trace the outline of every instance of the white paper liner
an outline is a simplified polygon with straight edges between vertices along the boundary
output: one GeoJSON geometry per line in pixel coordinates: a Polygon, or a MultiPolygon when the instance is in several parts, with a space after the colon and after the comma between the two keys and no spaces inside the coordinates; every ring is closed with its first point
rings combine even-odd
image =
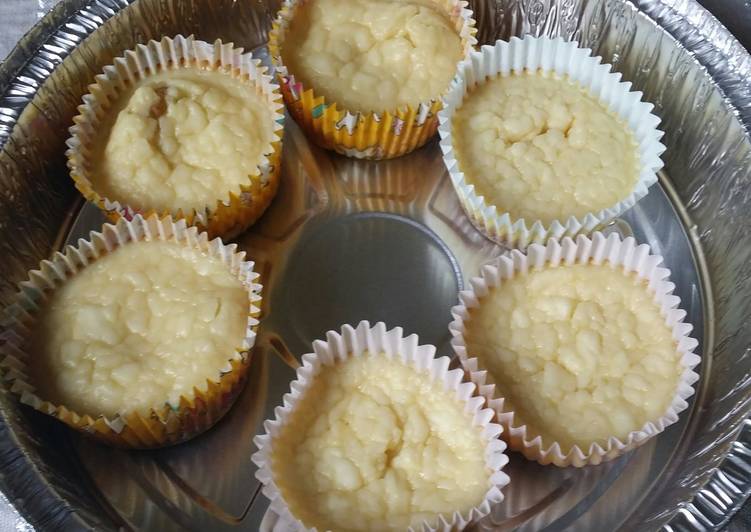
{"type": "Polygon", "coordinates": [[[453,321],[448,325],[452,336],[452,346],[466,372],[497,414],[510,448],[521,452],[529,459],[544,464],[579,467],[610,460],[642,444],[678,420],[678,414],[688,407],[687,399],[694,393],[693,384],[700,378],[693,368],[702,360],[694,352],[698,345],[697,341],[689,335],[693,327],[683,321],[687,313],[679,307],[681,299],[673,294],[674,285],[669,279],[670,271],[662,266],[662,256],[651,255],[649,246],[645,244],[638,245],[632,237],[622,240],[615,232],[607,237],[597,231],[590,238],[580,234],[575,240],[568,237],[559,242],[552,238],[546,246],[532,244],[525,254],[516,249],[481,268],[481,275],[470,280],[471,289],[459,293],[460,304],[452,308],[453,321]],[[493,288],[518,275],[525,275],[528,271],[578,263],[598,265],[608,263],[629,272],[633,272],[646,283],[672,332],[684,369],[678,381],[675,397],[665,414],[658,419],[647,422],[641,429],[630,432],[624,442],[612,436],[604,447],[594,442],[587,450],[574,446],[565,455],[557,442],[544,446],[541,437],[528,438],[526,426],[515,424],[514,411],[505,406],[505,399],[496,390],[492,378],[477,359],[467,352],[465,321],[470,318],[470,310],[481,306],[481,301],[493,288]]]}
{"type": "Polygon", "coordinates": [[[56,252],[51,259],[42,261],[38,270],[30,270],[28,280],[20,283],[15,303],[6,308],[1,323],[0,362],[2,377],[22,402],[114,445],[139,448],[158,447],[183,441],[207,429],[226,412],[244,383],[244,377],[232,366],[240,366],[246,369],[250,351],[255,343],[262,286],[256,282],[260,275],[253,270],[254,263],[244,260],[245,253],[237,251],[237,244],[226,245],[219,239],[209,240],[208,235],[186,224],[185,220],[174,221],[169,217],[161,219],[154,215],[146,219],[137,214],[132,221],[122,219],[115,225],[106,223],[100,232],[91,231],[89,240],[80,239],[76,247],[68,246],[61,252],[56,252]],[[227,363],[213,375],[206,375],[206,390],[194,388],[193,394],[181,396],[178,404],[172,404],[167,397],[163,407],[111,417],[78,414],[61,405],[54,404],[37,395],[34,384],[28,380],[28,366],[33,363],[24,350],[24,342],[33,331],[37,313],[44,305],[49,294],[101,257],[132,242],[156,240],[176,242],[222,261],[247,290],[249,300],[245,335],[233,351],[227,353],[227,363]],[[195,405],[196,401],[210,404],[215,399],[230,403],[210,405],[206,408],[195,405]],[[164,427],[165,431],[154,431],[155,427],[164,427]]]}
{"type": "Polygon", "coordinates": [[[147,216],[153,213],[187,219],[189,224],[196,224],[214,236],[230,237],[246,227],[235,228],[229,221],[213,219],[237,216],[237,211],[257,208],[261,210],[250,223],[261,214],[267,205],[256,206],[249,203],[260,200],[251,195],[264,195],[252,185],[258,180],[263,187],[272,184],[271,198],[263,198],[263,202],[270,201],[276,191],[284,123],[284,105],[279,87],[264,65],[250,53],[218,40],[212,43],[197,40],[192,36],[177,35],[173,38],[165,37],[158,41],[149,41],[117,58],[98,75],[80,105],[67,141],[68,166],[79,192],[106,212],[130,219],[137,213],[147,216]],[[97,190],[92,180],[94,148],[101,133],[101,121],[109,114],[111,105],[136,82],[161,71],[180,69],[189,66],[204,66],[218,71],[231,72],[238,80],[247,78],[248,90],[254,90],[262,95],[272,113],[272,139],[264,149],[256,175],[249,177],[247,183],[226,191],[226,195],[218,201],[214,200],[201,209],[160,211],[152,209],[143,212],[112,198],[105,197],[97,190]]]}
{"type": "Polygon", "coordinates": [[[601,57],[591,56],[591,50],[578,47],[577,43],[555,38],[525,36],[522,40],[514,36],[509,42],[499,40],[492,46],[484,45],[459,66],[459,73],[444,99],[444,107],[439,113],[440,144],[445,164],[464,210],[475,226],[489,238],[504,246],[523,248],[532,243],[545,243],[549,239],[588,233],[609,220],[620,215],[648,193],[648,188],[657,181],[657,172],[664,166],[660,156],[666,149],[660,141],[664,133],[656,128],[661,120],[652,113],[654,105],[641,101],[642,92],[631,91],[631,82],[621,82],[621,74],[610,70],[610,65],[601,64],[601,57]],[[526,71],[554,72],[577,82],[621,118],[630,129],[638,146],[639,164],[638,181],[629,196],[611,207],[580,217],[572,216],[565,220],[555,220],[547,225],[538,220],[515,219],[487,202],[466,178],[457,160],[452,138],[452,117],[470,91],[490,78],[526,71]]]}
{"type": "Polygon", "coordinates": [[[270,509],[276,516],[269,525],[274,530],[309,530],[292,515],[276,484],[271,467],[274,440],[280,433],[298,403],[305,400],[305,393],[323,366],[331,366],[349,358],[361,356],[366,352],[374,354],[383,353],[387,358],[400,360],[408,365],[429,373],[433,380],[442,382],[445,390],[453,393],[456,398],[465,403],[465,412],[472,414],[472,424],[483,428],[483,436],[487,442],[485,457],[487,466],[491,471],[490,486],[482,503],[463,514],[440,515],[438,527],[423,526],[419,530],[434,530],[445,531],[461,529],[471,522],[489,514],[492,505],[499,503],[503,500],[502,488],[508,484],[510,478],[501,470],[509,461],[504,452],[506,445],[499,437],[502,430],[501,425],[490,423],[495,413],[484,406],[484,398],[475,394],[475,384],[463,381],[464,375],[461,369],[448,370],[450,359],[446,357],[435,358],[435,347],[428,345],[418,345],[418,337],[414,335],[404,337],[402,328],[398,327],[387,331],[385,324],[380,321],[371,327],[370,322],[362,321],[355,327],[344,325],[340,332],[330,331],[326,332],[326,341],[316,340],[313,345],[314,353],[303,355],[301,367],[297,371],[296,380],[291,383],[291,391],[284,396],[282,406],[275,408],[275,419],[266,420],[264,424],[265,433],[256,437],[254,442],[258,450],[251,458],[258,467],[256,476],[263,484],[263,493],[270,501],[270,509]]]}

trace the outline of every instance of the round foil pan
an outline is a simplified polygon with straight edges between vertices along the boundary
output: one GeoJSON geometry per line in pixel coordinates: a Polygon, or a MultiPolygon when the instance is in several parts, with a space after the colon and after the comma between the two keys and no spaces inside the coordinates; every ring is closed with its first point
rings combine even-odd
{"type": "MultiPolygon", "coordinates": [[[[273,521],[254,475],[252,439],[288,387],[299,357],[324,331],[365,319],[401,327],[450,355],[448,324],[457,293],[483,262],[504,252],[473,229],[453,193],[436,140],[407,157],[381,162],[352,161],[311,146],[291,119],[287,122],[280,193],[260,222],[236,241],[258,264],[265,290],[263,319],[246,389],[228,416],[207,434],[179,447],[149,452],[126,452],[102,447],[17,403],[6,391],[0,392],[0,489],[33,526],[44,529],[253,530],[273,521]]],[[[679,423],[643,447],[608,464],[580,469],[543,467],[512,453],[505,501],[473,528],[480,530],[705,530],[720,527],[751,491],[751,429],[746,421],[751,405],[751,151],[751,58],[723,26],[692,0],[476,0],[470,3],[477,19],[481,44],[528,33],[572,38],[593,49],[654,103],[666,135],[665,170],[647,197],[604,229],[634,236],[665,257],[703,355],[696,395],[679,423]]],[[[64,156],[67,129],[89,82],[115,57],[145,40],[180,33],[209,41],[221,37],[266,58],[265,42],[278,0],[64,0],[23,39],[0,69],[0,305],[8,304],[16,283],[44,257],[102,224],[100,212],[80,200],[67,175],[64,156]]]]}

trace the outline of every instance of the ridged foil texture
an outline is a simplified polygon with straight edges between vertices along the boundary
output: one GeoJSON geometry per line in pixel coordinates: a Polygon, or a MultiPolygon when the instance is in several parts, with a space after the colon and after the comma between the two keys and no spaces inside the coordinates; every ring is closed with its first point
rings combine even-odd
{"type": "MultiPolygon", "coordinates": [[[[655,104],[665,132],[667,181],[662,182],[666,194],[677,194],[677,213],[651,219],[649,228],[667,227],[679,215],[696,250],[694,260],[706,281],[694,299],[703,306],[703,360],[695,405],[680,441],[666,456],[637,453],[625,468],[620,461],[573,475],[555,496],[577,496],[586,482],[611,482],[622,476],[631,482],[616,495],[599,500],[591,512],[577,506],[555,525],[586,529],[602,524],[597,515],[623,515],[622,530],[654,529],[666,525],[668,530],[695,530],[718,527],[749,491],[751,432],[746,427],[735,442],[751,407],[751,224],[751,85],[751,58],[725,28],[693,0],[472,0],[480,43],[527,33],[577,39],[601,56],[655,104]]],[[[77,196],[67,177],[64,158],[66,132],[82,95],[96,73],[123,51],[149,39],[181,33],[209,41],[219,38],[253,50],[264,43],[279,1],[254,0],[64,0],[28,34],[0,68],[0,282],[0,304],[7,304],[17,281],[64,240],[77,196]]],[[[205,498],[220,485],[205,467],[197,473],[201,494],[180,483],[179,468],[144,455],[102,454],[95,446],[85,447],[89,470],[70,458],[81,451],[61,427],[22,408],[4,391],[0,393],[0,487],[35,526],[110,529],[134,524],[123,521],[140,515],[151,526],[198,527],[191,519],[162,522],[157,515],[168,515],[188,500],[200,500],[229,529],[259,518],[255,505],[241,507],[239,518],[205,498]],[[112,483],[106,494],[93,491],[117,471],[154,479],[156,489],[175,494],[173,499],[144,502],[138,483],[112,483]],[[106,502],[122,501],[118,510],[106,502]]],[[[401,162],[381,167],[352,164],[305,147],[298,131],[294,131],[286,173],[299,180],[287,182],[290,206],[301,205],[316,194],[329,210],[372,207],[393,209],[410,215],[446,192],[440,185],[428,195],[409,176],[441,167],[419,152],[410,173],[401,162]],[[338,196],[322,176],[339,172],[338,196]],[[384,194],[394,179],[399,189],[384,194]]],[[[530,509],[528,501],[540,499],[534,479],[508,494],[499,518],[526,515],[515,524],[529,530],[549,525],[544,506],[530,509]]],[[[443,222],[458,231],[472,231],[458,210],[443,222]]],[[[665,247],[681,245],[682,232],[665,230],[665,247]]],[[[239,407],[260,419],[254,405],[241,397],[239,407]]],[[[267,365],[250,377],[262,384],[267,365]]],[[[230,460],[231,448],[217,458],[220,464],[230,460]]],[[[241,435],[249,442],[253,431],[241,435]]]]}

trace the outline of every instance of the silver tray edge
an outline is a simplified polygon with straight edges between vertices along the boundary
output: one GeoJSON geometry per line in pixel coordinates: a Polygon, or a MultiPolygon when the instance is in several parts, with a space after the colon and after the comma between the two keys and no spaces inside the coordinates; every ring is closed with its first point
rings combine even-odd
{"type": "MultiPolygon", "coordinates": [[[[5,144],[20,114],[55,67],[84,39],[100,25],[135,0],[68,0],[60,3],[21,40],[0,69],[0,149],[5,144]]],[[[638,0],[631,2],[664,28],[681,44],[697,34],[710,46],[693,51],[696,59],[712,76],[748,133],[751,127],[751,86],[746,82],[751,76],[751,58],[728,30],[693,0],[638,0]]],[[[750,405],[746,404],[736,411],[728,426],[739,426],[740,436],[734,443],[730,437],[723,444],[729,452],[717,470],[706,472],[707,482],[695,495],[692,502],[687,500],[674,510],[679,513],[665,530],[716,529],[723,525],[746,499],[751,491],[751,421],[746,419],[750,405]]],[[[0,487],[31,522],[40,527],[58,529],[89,528],[66,499],[64,486],[52,486],[27,451],[24,436],[15,433],[0,410],[0,487]]],[[[88,514],[86,521],[96,522],[96,517],[88,514]]],[[[724,457],[719,453],[713,458],[718,462],[724,457]]]]}

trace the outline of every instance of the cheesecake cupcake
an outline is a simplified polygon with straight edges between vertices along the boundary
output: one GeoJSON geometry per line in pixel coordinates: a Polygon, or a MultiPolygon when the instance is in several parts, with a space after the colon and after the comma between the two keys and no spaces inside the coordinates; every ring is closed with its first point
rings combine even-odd
{"type": "Polygon", "coordinates": [[[335,0],[285,0],[269,35],[269,46],[287,108],[309,137],[320,145],[351,157],[377,159],[397,157],[418,148],[434,135],[442,97],[454,76],[458,62],[467,56],[475,42],[474,22],[464,0],[353,0],[346,2],[335,0]]]}
{"type": "Polygon", "coordinates": [[[575,241],[567,237],[560,244],[552,239],[547,246],[531,245],[526,255],[516,250],[483,268],[481,276],[471,281],[472,290],[460,293],[460,305],[452,309],[452,345],[466,371],[495,410],[511,448],[540,463],[562,466],[596,464],[616,457],[648,440],[676,421],[694,390],[697,341],[689,336],[692,326],[683,322],[686,313],[679,309],[680,299],[674,296],[668,270],[660,266],[663,258],[649,254],[649,247],[613,234],[608,237],[596,232],[591,240],[581,235],[575,241]]]}
{"type": "Polygon", "coordinates": [[[218,41],[212,44],[178,36],[147,43],[117,59],[97,77],[74,120],[67,155],[72,178],[84,197],[104,210],[113,221],[123,216],[129,219],[136,213],[166,215],[181,218],[214,236],[229,238],[241,232],[258,219],[269,205],[278,188],[283,120],[283,105],[279,89],[264,67],[248,53],[218,41]]]}
{"type": "Polygon", "coordinates": [[[341,333],[327,332],[327,341],[314,342],[314,353],[302,356],[302,364],[282,406],[276,409],[276,419],[265,422],[265,434],[254,440],[259,449],[253,456],[264,491],[285,530],[456,530],[489,513],[491,504],[500,502],[508,477],[500,470],[507,462],[504,443],[498,439],[500,426],[490,423],[494,412],[483,408],[484,399],[474,394],[475,386],[462,381],[462,370],[448,370],[449,358],[436,358],[433,346],[418,346],[416,336],[403,337],[400,327],[387,331],[385,325],[362,322],[355,328],[344,326],[341,333]]]}
{"type": "Polygon", "coordinates": [[[261,289],[252,262],[244,262],[244,254],[213,239],[178,220],[135,217],[133,221],[122,220],[116,225],[105,225],[101,232],[92,232],[88,239],[42,263],[21,286],[16,303],[6,310],[4,324],[12,336],[0,349],[4,378],[25,403],[107,443],[121,447],[152,448],[178,443],[205,431],[224,415],[242,389],[255,336],[261,289]]]}
{"type": "Polygon", "coordinates": [[[527,36],[523,39],[513,38],[510,42],[498,41],[494,47],[485,46],[459,67],[460,75],[446,97],[446,105],[439,115],[441,142],[444,160],[461,203],[474,225],[494,241],[509,247],[525,247],[531,243],[589,232],[633,206],[657,180],[657,172],[662,168],[659,119],[651,113],[652,105],[641,101],[641,93],[630,91],[631,86],[587,49],[581,49],[575,42],[527,36]]]}

